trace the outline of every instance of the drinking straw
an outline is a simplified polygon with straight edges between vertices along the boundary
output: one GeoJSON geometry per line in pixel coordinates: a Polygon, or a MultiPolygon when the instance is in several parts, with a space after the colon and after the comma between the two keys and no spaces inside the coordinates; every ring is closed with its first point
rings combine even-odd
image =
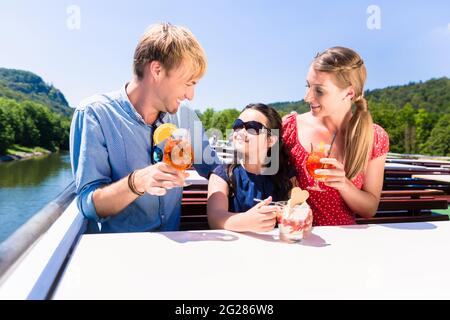
{"type": "Polygon", "coordinates": [[[335,132],[333,136],[329,151],[327,157],[328,159],[331,154],[332,148],[336,138],[337,132],[335,132]]]}
{"type": "MultiPolygon", "coordinates": [[[[336,138],[337,132],[338,131],[336,131],[333,136],[330,147],[328,154],[326,158],[329,158],[331,154],[332,148],[336,138]]],[[[324,169],[325,164],[322,164],[321,170],[322,169],[324,169]]]]}

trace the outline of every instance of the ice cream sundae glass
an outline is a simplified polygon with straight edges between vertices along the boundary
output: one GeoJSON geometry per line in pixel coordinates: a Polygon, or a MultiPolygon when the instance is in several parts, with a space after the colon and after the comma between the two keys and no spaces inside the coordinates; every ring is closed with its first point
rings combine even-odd
{"type": "Polygon", "coordinates": [[[291,193],[291,199],[288,201],[282,201],[274,203],[282,208],[277,218],[279,231],[279,236],[280,240],[291,243],[300,241],[311,231],[313,217],[312,212],[306,200],[309,195],[307,191],[302,190],[299,188],[294,188],[291,193]]]}

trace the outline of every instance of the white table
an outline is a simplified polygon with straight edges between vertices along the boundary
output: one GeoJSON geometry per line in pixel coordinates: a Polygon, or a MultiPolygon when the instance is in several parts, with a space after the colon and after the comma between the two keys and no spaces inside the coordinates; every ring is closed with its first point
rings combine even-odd
{"type": "Polygon", "coordinates": [[[412,175],[412,178],[417,178],[421,179],[432,180],[437,181],[450,183],[450,175],[412,175]]]}
{"type": "Polygon", "coordinates": [[[358,225],[346,227],[315,227],[311,237],[299,244],[287,244],[278,241],[277,230],[261,234],[241,234],[221,230],[157,233],[82,235],[56,288],[53,299],[263,299],[387,299],[406,298],[433,299],[450,298],[450,222],[433,222],[378,225],[358,225]]]}

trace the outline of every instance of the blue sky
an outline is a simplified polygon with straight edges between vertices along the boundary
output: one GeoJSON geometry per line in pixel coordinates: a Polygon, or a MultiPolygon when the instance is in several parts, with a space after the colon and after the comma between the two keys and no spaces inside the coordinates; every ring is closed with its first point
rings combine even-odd
{"type": "Polygon", "coordinates": [[[209,64],[208,72],[198,85],[192,107],[203,111],[206,107],[239,109],[251,102],[297,101],[303,98],[306,73],[312,58],[317,52],[336,45],[351,47],[361,54],[368,68],[367,88],[372,89],[450,75],[450,2],[446,0],[412,1],[329,1],[237,0],[145,1],[131,0],[114,3],[105,0],[87,1],[82,0],[62,1],[0,0],[0,67],[29,70],[41,76],[47,82],[52,83],[63,92],[72,106],[94,93],[114,91],[130,79],[132,58],[135,46],[146,28],[153,23],[165,21],[186,26],[196,35],[207,53],[209,64]],[[369,5],[376,5],[380,11],[379,29],[368,29],[367,21],[374,17],[373,12],[367,13],[369,5]],[[73,4],[80,9],[80,29],[71,30],[67,25],[75,15],[66,11],[73,4]]]}

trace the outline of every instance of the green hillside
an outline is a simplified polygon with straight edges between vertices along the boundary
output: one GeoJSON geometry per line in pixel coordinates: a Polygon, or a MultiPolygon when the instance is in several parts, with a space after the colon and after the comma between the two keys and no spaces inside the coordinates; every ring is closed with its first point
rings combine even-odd
{"type": "Polygon", "coordinates": [[[295,102],[282,102],[272,103],[268,105],[278,110],[281,114],[285,114],[288,113],[292,111],[296,111],[298,113],[304,113],[309,111],[310,109],[309,105],[303,100],[295,102]]]}
{"type": "Polygon", "coordinates": [[[402,86],[391,86],[386,88],[369,91],[366,91],[365,95],[368,100],[376,102],[388,102],[399,109],[409,103],[415,109],[424,108],[427,112],[438,113],[450,113],[450,79],[443,77],[444,78],[432,79],[424,82],[414,83],[413,82],[402,86]]]}
{"type": "Polygon", "coordinates": [[[42,79],[42,78],[30,72],[26,71],[11,69],[0,68],[0,97],[21,101],[30,100],[47,106],[52,110],[65,116],[69,116],[72,114],[72,110],[69,106],[63,94],[51,84],[46,84],[42,79]]]}
{"type": "MultiPolygon", "coordinates": [[[[412,82],[406,85],[392,86],[380,89],[368,90],[365,91],[365,98],[371,102],[382,103],[386,103],[398,109],[402,109],[408,102],[415,109],[424,108],[427,112],[438,113],[450,113],[450,79],[443,77],[444,78],[433,79],[423,82],[416,83],[412,82]]],[[[291,102],[280,102],[269,104],[273,107],[281,112],[285,112],[296,111],[300,113],[309,111],[309,107],[303,100],[291,102]]],[[[370,103],[368,107],[372,107],[370,103]]]]}
{"type": "Polygon", "coordinates": [[[50,151],[67,150],[69,143],[70,117],[73,112],[62,93],[51,85],[46,84],[40,77],[30,72],[24,71],[0,68],[0,157],[7,154],[16,155],[23,150],[39,150],[39,147],[50,151]]]}

